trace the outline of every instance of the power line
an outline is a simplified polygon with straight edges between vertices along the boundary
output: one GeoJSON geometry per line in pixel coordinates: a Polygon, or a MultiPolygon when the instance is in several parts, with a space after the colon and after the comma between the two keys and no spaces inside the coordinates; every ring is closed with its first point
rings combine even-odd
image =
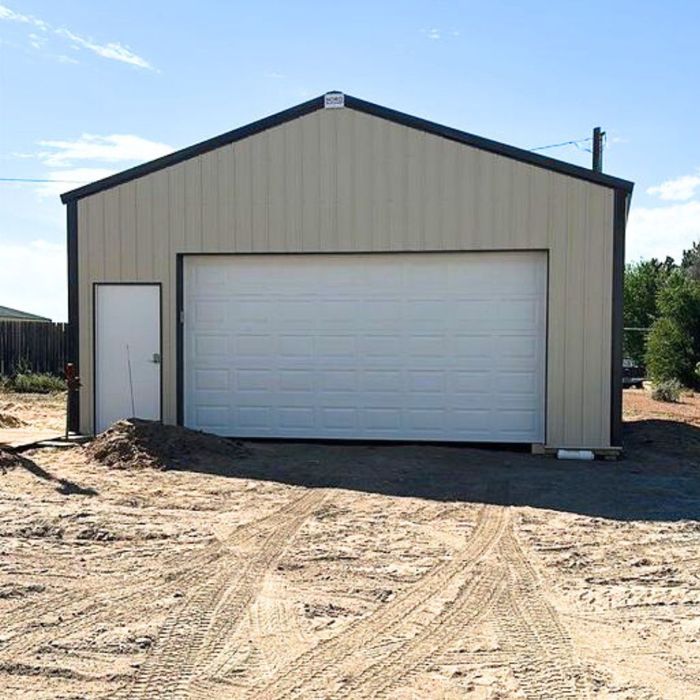
{"type": "Polygon", "coordinates": [[[557,143],[544,146],[541,146],[530,149],[532,151],[537,151],[573,145],[581,150],[585,150],[590,152],[590,149],[581,146],[582,144],[593,141],[592,137],[586,138],[557,143]]]}
{"type": "Polygon", "coordinates": [[[87,181],[66,180],[58,179],[25,178],[18,178],[0,177],[0,182],[17,183],[54,183],[77,184],[83,184],[87,181]]]}
{"type": "MultiPolygon", "coordinates": [[[[22,178],[0,177],[0,182],[17,183],[54,183],[77,184],[84,184],[89,181],[66,180],[58,179],[26,178],[22,178]]],[[[582,145],[593,141],[592,137],[566,141],[548,145],[531,148],[530,151],[539,151],[573,145],[580,150],[588,152],[592,152],[592,150],[582,145]]]]}

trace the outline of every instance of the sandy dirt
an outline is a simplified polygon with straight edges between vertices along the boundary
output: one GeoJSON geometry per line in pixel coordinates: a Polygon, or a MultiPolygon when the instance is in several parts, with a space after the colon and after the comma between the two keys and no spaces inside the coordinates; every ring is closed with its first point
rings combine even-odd
{"type": "MultiPolygon", "coordinates": [[[[0,476],[0,697],[15,698],[396,698],[531,698],[686,699],[700,696],[700,430],[697,396],[688,398],[680,414],[633,390],[625,392],[627,457],[618,462],[575,463],[515,452],[454,447],[249,443],[227,452],[186,434],[170,435],[164,446],[136,426],[139,451],[116,447],[127,428],[88,448],[31,450],[0,476]],[[163,451],[154,469],[149,453],[163,451]]],[[[15,409],[21,419],[38,408],[31,407],[15,409]]]]}
{"type": "Polygon", "coordinates": [[[18,428],[29,427],[44,430],[56,430],[60,435],[65,429],[65,409],[66,397],[65,393],[41,394],[20,394],[0,390],[0,428],[18,428]]]}

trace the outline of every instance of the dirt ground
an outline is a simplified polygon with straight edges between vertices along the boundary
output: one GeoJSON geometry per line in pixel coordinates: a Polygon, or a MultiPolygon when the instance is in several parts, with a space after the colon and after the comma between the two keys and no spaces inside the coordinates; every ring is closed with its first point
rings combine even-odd
{"type": "MultiPolygon", "coordinates": [[[[517,452],[454,447],[395,445],[382,446],[261,443],[189,450],[189,437],[167,437],[161,460],[146,467],[138,461],[153,446],[148,435],[132,454],[123,440],[124,429],[92,447],[32,450],[0,476],[0,698],[269,698],[517,698],[646,700],[700,697],[700,396],[687,396],[678,408],[652,402],[641,390],[626,391],[625,459],[615,462],[564,462],[517,452]],[[120,454],[109,467],[103,463],[110,451],[120,454]]],[[[24,419],[62,425],[62,401],[0,395],[0,410],[24,419]]]]}
{"type": "Polygon", "coordinates": [[[0,390],[0,429],[7,428],[22,428],[29,427],[48,430],[55,430],[61,435],[65,429],[65,394],[17,394],[0,390]]]}

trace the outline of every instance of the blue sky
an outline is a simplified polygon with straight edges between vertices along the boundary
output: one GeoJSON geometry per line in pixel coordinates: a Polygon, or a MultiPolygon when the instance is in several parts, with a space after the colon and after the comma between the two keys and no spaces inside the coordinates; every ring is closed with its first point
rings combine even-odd
{"type": "MultiPolygon", "coordinates": [[[[628,260],[678,254],[700,236],[700,89],[700,4],[686,1],[550,2],[258,2],[122,0],[118,2],[0,0],[0,178],[43,178],[81,182],[109,174],[230,129],[333,89],[527,149],[589,136],[593,126],[601,125],[608,133],[604,170],[636,182],[627,245],[628,260]]],[[[0,304],[65,319],[65,214],[57,196],[77,183],[0,183],[0,304]]],[[[591,154],[573,146],[544,151],[548,155],[588,166],[591,154]]]]}

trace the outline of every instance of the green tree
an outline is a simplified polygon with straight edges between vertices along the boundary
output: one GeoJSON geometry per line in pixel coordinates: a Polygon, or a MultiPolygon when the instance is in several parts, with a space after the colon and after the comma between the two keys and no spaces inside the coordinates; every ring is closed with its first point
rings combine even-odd
{"type": "Polygon", "coordinates": [[[696,362],[700,360],[700,282],[679,270],[670,275],[665,285],[659,292],[657,302],[658,313],[660,317],[669,318],[687,333],[691,341],[693,354],[696,362]]]}
{"type": "MultiPolygon", "coordinates": [[[[671,273],[676,267],[672,258],[668,258],[663,262],[655,259],[628,264],[625,269],[624,284],[624,311],[623,322],[625,328],[636,328],[646,329],[650,328],[659,315],[657,305],[658,294],[665,284],[671,273]]],[[[639,364],[643,364],[646,351],[646,333],[639,331],[626,331],[624,339],[624,347],[625,355],[639,364]]]]}
{"type": "Polygon", "coordinates": [[[697,281],[700,282],[700,242],[695,242],[690,249],[684,251],[682,257],[681,268],[688,276],[697,281]]]}
{"type": "Polygon", "coordinates": [[[655,321],[648,338],[646,360],[649,375],[655,384],[676,380],[687,386],[694,381],[693,370],[694,370],[692,344],[689,335],[676,321],[663,317],[655,321]]]}
{"type": "Polygon", "coordinates": [[[657,311],[658,315],[648,339],[646,357],[650,376],[656,382],[675,379],[687,386],[694,386],[698,380],[695,368],[700,359],[700,282],[695,280],[682,269],[671,272],[657,296],[657,311]]]}

